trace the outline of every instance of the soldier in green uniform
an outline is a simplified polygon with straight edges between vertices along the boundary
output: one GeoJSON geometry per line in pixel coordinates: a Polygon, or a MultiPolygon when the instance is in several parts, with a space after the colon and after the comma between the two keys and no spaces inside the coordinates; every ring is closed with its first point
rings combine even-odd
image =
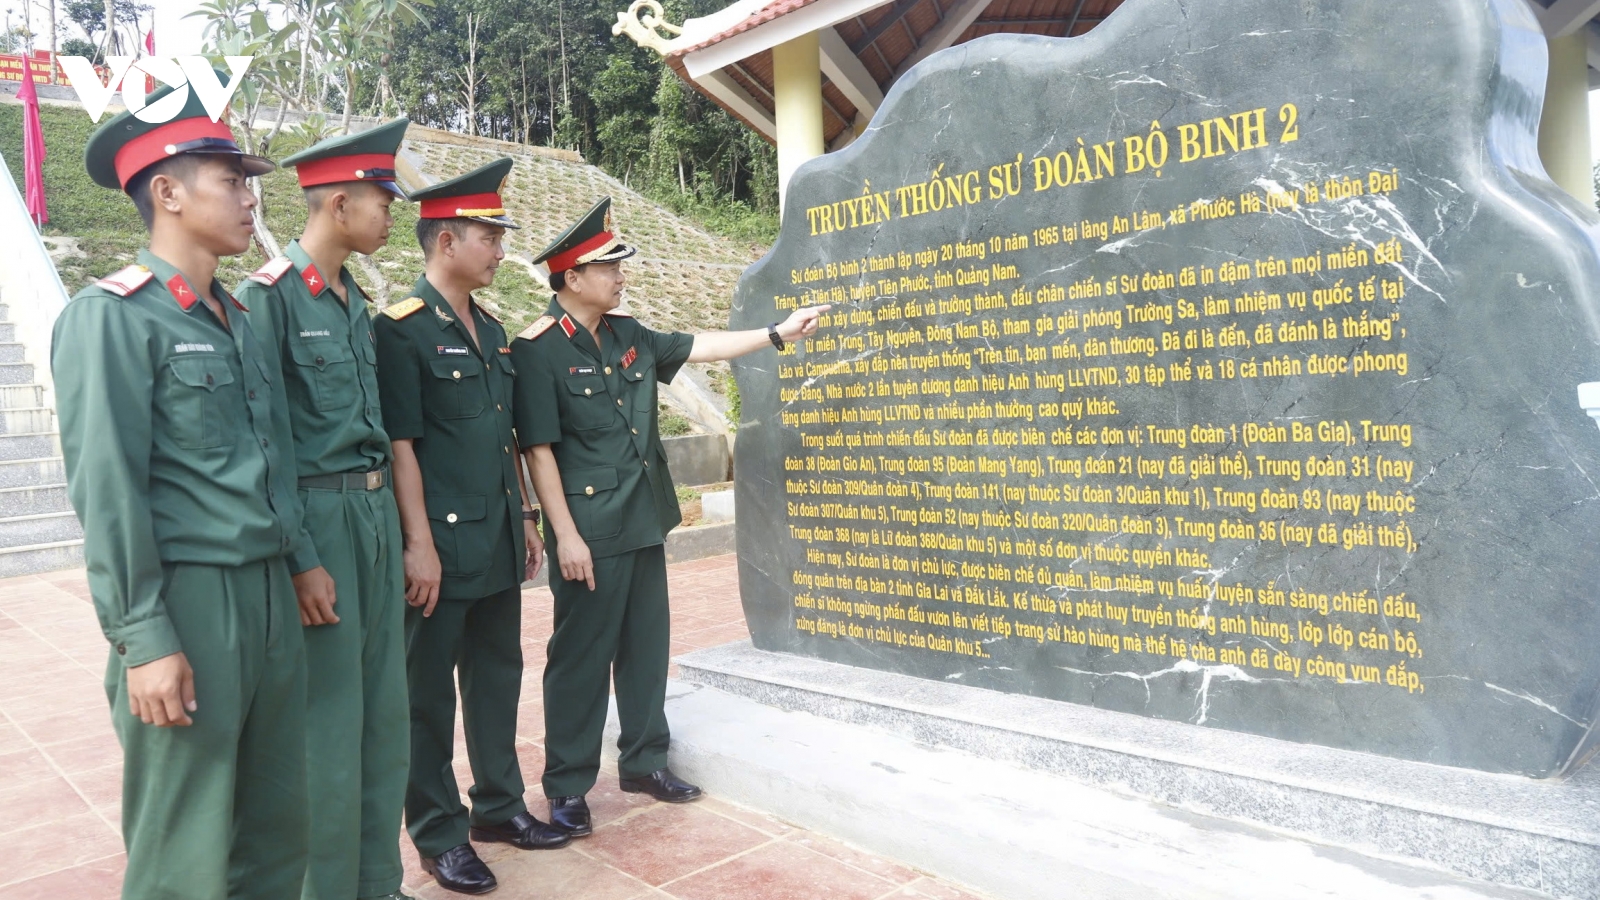
{"type": "Polygon", "coordinates": [[[555,294],[546,314],[518,336],[511,349],[517,373],[516,427],[545,520],[545,537],[561,570],[550,575],[555,617],[544,680],[547,761],[542,784],[551,805],[551,822],[578,837],[592,829],[585,795],[597,777],[610,680],[614,677],[620,726],[618,765],[621,789],[673,803],[698,799],[701,789],[678,779],[667,767],[669,733],[663,708],[670,636],[664,550],[665,534],[682,520],[658,430],[656,383],[669,383],[684,363],[722,360],[814,335],[823,307],[796,310],[786,321],[763,330],[694,334],[654,332],[618,310],[626,281],[620,262],[636,252],[616,238],[609,224],[609,196],[542,252],[555,294]]]}
{"type": "Polygon", "coordinates": [[[526,850],[563,846],[569,836],[530,815],[514,742],[523,665],[520,641],[521,583],[535,571],[544,553],[520,483],[513,431],[513,367],[504,327],[475,303],[470,292],[490,285],[503,254],[501,236],[515,224],[507,217],[498,191],[513,162],[508,158],[413,194],[420,205],[417,235],[425,255],[425,273],[406,300],[386,308],[375,324],[384,422],[393,441],[395,485],[405,543],[406,649],[411,701],[411,765],[405,805],[407,827],[426,868],[445,888],[469,894],[493,890],[497,882],[467,840],[507,842],[526,850]],[[457,672],[473,779],[471,814],[463,808],[451,768],[457,672]]]}
{"type": "Polygon", "coordinates": [[[303,895],[306,900],[399,897],[403,872],[396,839],[408,772],[409,716],[403,644],[404,596],[399,517],[390,485],[390,444],[379,409],[375,339],[366,296],[344,265],[351,253],[373,254],[385,244],[393,221],[388,207],[402,193],[395,183],[395,156],[409,121],[403,118],[373,129],[319,143],[281,162],[294,168],[310,209],[305,234],[242,283],[237,292],[268,352],[269,367],[286,392],[306,531],[289,560],[305,635],[308,676],[307,743],[309,784],[312,796],[310,853],[303,895]]]}
{"type": "MultiPolygon", "coordinates": [[[[124,900],[299,897],[307,854],[307,784],[302,746],[305,721],[304,649],[286,557],[301,530],[287,413],[272,367],[238,303],[213,278],[219,259],[249,249],[255,200],[246,179],[273,170],[272,162],[242,153],[227,125],[212,121],[193,92],[182,110],[167,123],[149,124],[125,111],[98,128],[85,147],[86,166],[96,184],[128,192],[150,232],[149,249],[128,267],[79,292],[56,320],[51,355],[69,497],[84,527],[88,578],[101,627],[111,645],[105,683],[124,759],[121,823],[127,854],[124,900]]],[[[150,97],[154,104],[172,92],[166,87],[150,97]]]]}

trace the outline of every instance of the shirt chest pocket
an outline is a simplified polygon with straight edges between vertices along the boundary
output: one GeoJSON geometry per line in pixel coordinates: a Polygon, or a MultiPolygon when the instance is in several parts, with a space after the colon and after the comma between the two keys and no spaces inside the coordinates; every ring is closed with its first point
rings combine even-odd
{"type": "Polygon", "coordinates": [[[354,405],[357,388],[356,362],[348,347],[334,341],[310,341],[291,344],[290,350],[301,381],[306,387],[316,408],[320,410],[340,409],[354,405]]]}
{"type": "Polygon", "coordinates": [[[229,387],[236,380],[226,360],[218,356],[189,356],[170,360],[169,367],[171,377],[164,380],[163,403],[172,437],[177,446],[187,449],[204,449],[225,446],[233,440],[230,425],[230,413],[234,405],[236,389],[229,387]]]}
{"type": "Polygon", "coordinates": [[[434,359],[430,363],[432,377],[424,399],[427,413],[441,419],[472,418],[481,414],[487,402],[484,365],[476,358],[467,355],[434,359]]]}
{"type": "Polygon", "coordinates": [[[584,430],[604,427],[612,423],[621,401],[611,395],[607,390],[604,380],[598,376],[578,376],[565,379],[566,395],[563,407],[563,418],[569,426],[576,430],[584,430]]]}
{"type": "Polygon", "coordinates": [[[654,410],[656,403],[656,384],[654,376],[655,370],[652,362],[639,361],[622,372],[623,381],[632,396],[634,410],[641,412],[648,412],[654,410]]]}

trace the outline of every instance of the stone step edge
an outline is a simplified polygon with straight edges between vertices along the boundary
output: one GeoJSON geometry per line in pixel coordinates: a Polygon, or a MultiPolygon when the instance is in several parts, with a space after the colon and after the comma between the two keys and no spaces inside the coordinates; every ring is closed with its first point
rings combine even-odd
{"type": "Polygon", "coordinates": [[[65,489],[68,485],[64,482],[56,482],[27,485],[22,485],[7,487],[0,487],[0,494],[15,492],[33,491],[49,489],[65,489]]]}
{"type": "Polygon", "coordinates": [[[41,551],[65,548],[76,546],[81,546],[85,541],[81,538],[69,540],[8,547],[0,547],[0,556],[16,554],[24,552],[41,551]]]}
{"type": "Polygon", "coordinates": [[[70,509],[62,511],[8,516],[0,516],[0,523],[8,523],[69,517],[76,518],[76,512],[70,509]]]}

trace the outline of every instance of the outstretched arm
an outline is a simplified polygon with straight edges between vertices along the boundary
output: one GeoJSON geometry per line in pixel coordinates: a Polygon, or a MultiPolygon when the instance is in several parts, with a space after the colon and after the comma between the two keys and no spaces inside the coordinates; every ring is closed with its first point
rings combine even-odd
{"type": "MultiPolygon", "coordinates": [[[[732,359],[771,345],[767,328],[735,332],[709,332],[695,335],[692,349],[688,358],[688,362],[707,362],[732,359]]],[[[796,309],[785,321],[777,326],[779,337],[786,342],[797,342],[816,334],[819,316],[831,309],[830,305],[796,309]]]]}

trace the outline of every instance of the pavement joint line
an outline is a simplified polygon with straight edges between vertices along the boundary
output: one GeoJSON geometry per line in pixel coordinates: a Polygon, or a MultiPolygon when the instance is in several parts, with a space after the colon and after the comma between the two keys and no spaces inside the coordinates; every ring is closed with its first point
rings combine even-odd
{"type": "Polygon", "coordinates": [[[694,876],[751,854],[758,850],[782,841],[782,837],[770,837],[765,841],[740,852],[723,857],[707,865],[662,883],[657,889],[670,893],[667,888],[672,885],[694,876]]]}
{"type": "Polygon", "coordinates": [[[17,886],[38,879],[44,878],[67,871],[112,859],[122,855],[124,851],[110,854],[34,875],[22,879],[0,883],[0,889],[17,886]]]}
{"type": "MultiPolygon", "coordinates": [[[[91,811],[121,839],[120,823],[112,823],[98,806],[89,800],[75,780],[67,774],[55,759],[10,713],[0,709],[0,715],[27,740],[32,749],[43,757],[56,775],[62,778],[80,798],[91,811]]],[[[39,634],[28,624],[19,622],[22,628],[63,655],[85,671],[93,672],[39,634]]],[[[60,592],[69,595],[67,591],[60,592]]]]}

